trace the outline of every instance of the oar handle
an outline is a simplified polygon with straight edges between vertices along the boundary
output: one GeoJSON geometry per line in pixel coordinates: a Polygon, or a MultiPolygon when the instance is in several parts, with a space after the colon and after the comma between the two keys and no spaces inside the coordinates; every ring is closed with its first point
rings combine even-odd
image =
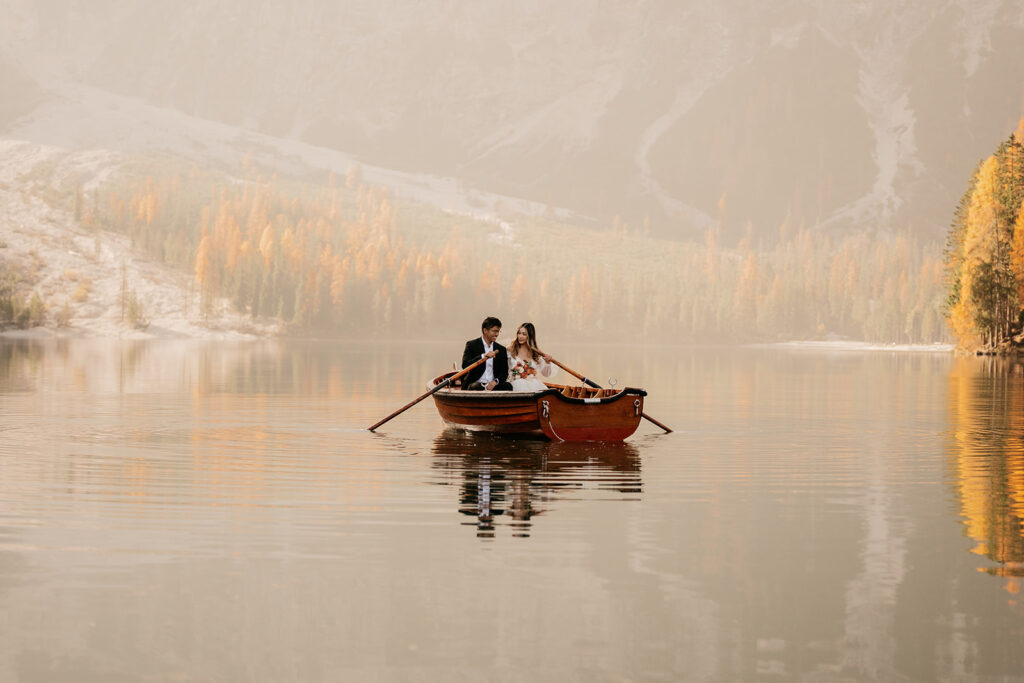
{"type": "Polygon", "coordinates": [[[439,390],[451,384],[454,380],[459,378],[486,361],[485,357],[474,363],[441,382],[424,394],[420,396],[367,429],[372,432],[377,428],[400,414],[439,390]]]}

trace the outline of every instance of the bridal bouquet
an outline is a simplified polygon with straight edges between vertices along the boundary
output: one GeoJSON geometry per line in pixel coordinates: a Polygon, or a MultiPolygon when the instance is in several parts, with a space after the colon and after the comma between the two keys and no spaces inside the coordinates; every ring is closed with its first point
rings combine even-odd
{"type": "Polygon", "coordinates": [[[527,362],[517,362],[511,370],[512,379],[524,379],[532,375],[536,375],[536,371],[530,362],[526,361],[527,362]]]}

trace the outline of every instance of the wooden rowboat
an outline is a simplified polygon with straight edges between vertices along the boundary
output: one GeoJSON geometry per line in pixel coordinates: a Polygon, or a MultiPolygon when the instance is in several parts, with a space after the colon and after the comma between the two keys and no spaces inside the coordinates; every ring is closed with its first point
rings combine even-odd
{"type": "MultiPolygon", "coordinates": [[[[446,424],[460,429],[514,435],[541,435],[553,441],[621,441],[635,433],[641,419],[646,391],[636,388],[612,389],[546,384],[547,388],[538,392],[471,391],[448,387],[432,393],[438,412],[446,424]]],[[[455,373],[448,373],[432,379],[427,388],[432,389],[455,373]]]]}

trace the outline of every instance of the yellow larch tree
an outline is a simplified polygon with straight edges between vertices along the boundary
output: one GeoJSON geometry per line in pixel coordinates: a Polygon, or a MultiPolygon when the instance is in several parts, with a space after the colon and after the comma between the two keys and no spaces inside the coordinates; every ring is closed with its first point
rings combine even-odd
{"type": "Polygon", "coordinates": [[[215,284],[215,276],[210,235],[204,232],[201,238],[197,249],[194,267],[194,271],[200,292],[200,306],[204,316],[209,315],[212,307],[213,292],[215,284]]]}
{"type": "Polygon", "coordinates": [[[977,302],[986,284],[980,280],[985,265],[991,266],[997,247],[995,227],[996,219],[996,202],[995,197],[997,160],[992,156],[982,163],[978,171],[976,185],[968,208],[963,246],[960,299],[950,310],[950,323],[960,345],[966,348],[973,347],[984,341],[984,327],[979,319],[984,315],[977,302]]]}
{"type": "Polygon", "coordinates": [[[265,267],[269,267],[273,254],[275,238],[272,224],[268,222],[263,229],[259,242],[258,250],[263,259],[265,267]]]}

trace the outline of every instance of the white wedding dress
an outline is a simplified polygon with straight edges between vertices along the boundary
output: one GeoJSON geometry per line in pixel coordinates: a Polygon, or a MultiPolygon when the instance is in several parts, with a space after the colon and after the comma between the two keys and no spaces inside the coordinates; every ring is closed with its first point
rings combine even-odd
{"type": "Polygon", "coordinates": [[[547,388],[543,380],[552,377],[556,371],[555,366],[546,362],[541,358],[530,360],[518,357],[510,359],[512,363],[509,374],[509,381],[512,386],[512,390],[518,392],[532,392],[541,391],[547,388]],[[522,376],[524,368],[530,368],[533,372],[524,377],[522,376]]]}

